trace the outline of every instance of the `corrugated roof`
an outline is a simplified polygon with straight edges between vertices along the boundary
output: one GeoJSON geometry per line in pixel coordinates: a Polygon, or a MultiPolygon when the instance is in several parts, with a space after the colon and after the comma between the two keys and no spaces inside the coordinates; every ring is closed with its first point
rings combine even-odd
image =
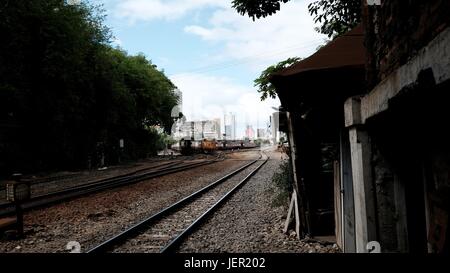
{"type": "Polygon", "coordinates": [[[273,74],[272,76],[289,76],[308,71],[337,68],[351,66],[364,66],[365,62],[364,34],[362,25],[360,25],[332,41],[309,57],[283,70],[273,74]]]}

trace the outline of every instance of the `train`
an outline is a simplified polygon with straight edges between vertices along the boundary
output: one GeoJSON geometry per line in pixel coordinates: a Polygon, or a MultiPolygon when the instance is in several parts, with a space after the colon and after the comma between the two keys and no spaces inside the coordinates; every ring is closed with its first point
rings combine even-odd
{"type": "Polygon", "coordinates": [[[184,139],[180,139],[178,147],[179,152],[183,155],[191,155],[197,153],[213,154],[218,150],[231,150],[246,149],[255,148],[259,146],[255,143],[248,140],[239,140],[235,141],[227,140],[210,140],[206,139],[200,140],[184,139]]]}

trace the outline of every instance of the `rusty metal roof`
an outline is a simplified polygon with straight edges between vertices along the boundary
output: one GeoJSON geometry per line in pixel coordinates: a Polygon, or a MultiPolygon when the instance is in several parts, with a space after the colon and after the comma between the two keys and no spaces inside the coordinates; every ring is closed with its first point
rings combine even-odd
{"type": "Polygon", "coordinates": [[[337,38],[324,46],[314,54],[307,58],[291,66],[271,75],[270,80],[275,86],[279,98],[283,106],[290,111],[302,111],[310,107],[324,105],[333,105],[340,108],[342,104],[348,97],[364,93],[365,91],[365,66],[366,54],[364,44],[364,35],[363,28],[360,24],[359,26],[337,38]]]}
{"type": "Polygon", "coordinates": [[[330,42],[315,53],[309,57],[285,69],[273,74],[274,77],[281,76],[289,76],[308,71],[328,69],[339,68],[351,66],[364,66],[365,62],[364,34],[362,25],[361,24],[352,30],[330,42]]]}

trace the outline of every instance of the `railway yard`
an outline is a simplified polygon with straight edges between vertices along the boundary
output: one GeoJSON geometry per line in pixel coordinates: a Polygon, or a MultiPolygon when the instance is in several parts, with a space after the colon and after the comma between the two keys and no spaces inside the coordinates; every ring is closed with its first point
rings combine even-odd
{"type": "MultiPolygon", "coordinates": [[[[334,243],[322,243],[312,240],[297,240],[294,233],[284,234],[283,229],[286,208],[273,206],[272,201],[277,191],[271,180],[272,175],[277,171],[281,162],[282,154],[271,147],[262,150],[256,149],[221,152],[211,155],[178,156],[154,159],[100,171],[75,173],[45,177],[34,178],[31,183],[32,199],[24,205],[24,238],[13,240],[3,234],[0,243],[0,253],[51,253],[70,252],[66,246],[71,242],[79,243],[80,252],[100,253],[105,252],[135,253],[174,252],[190,253],[205,252],[209,253],[288,252],[294,253],[339,252],[334,243]]],[[[10,217],[13,208],[4,199],[0,199],[0,218],[10,217]]],[[[0,194],[4,195],[4,188],[0,188],[0,194]]]]}
{"type": "MultiPolygon", "coordinates": [[[[100,269],[125,267],[127,272],[147,270],[158,272],[280,272],[305,269],[309,262],[313,269],[361,268],[353,265],[353,253],[369,254],[363,268],[385,267],[393,263],[415,267],[419,257],[442,256],[447,264],[450,250],[450,135],[446,129],[450,115],[447,97],[450,89],[450,0],[418,1],[344,0],[327,1],[255,0],[192,1],[169,0],[48,0],[18,1],[0,0],[0,143],[0,258],[2,269],[10,264],[15,271],[29,265],[34,272],[41,263],[46,269],[86,271],[96,264],[100,269]],[[372,259],[398,253],[413,254],[410,262],[397,255],[391,261],[378,263],[372,259]],[[76,262],[63,259],[92,259],[76,262]]],[[[430,272],[437,258],[424,264],[430,272]]]]}

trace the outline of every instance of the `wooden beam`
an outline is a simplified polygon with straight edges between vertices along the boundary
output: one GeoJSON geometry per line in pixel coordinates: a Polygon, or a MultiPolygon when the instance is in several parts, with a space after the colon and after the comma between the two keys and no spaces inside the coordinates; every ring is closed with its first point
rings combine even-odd
{"type": "Polygon", "coordinates": [[[297,195],[296,191],[294,189],[291,199],[287,217],[285,223],[283,231],[285,233],[287,233],[289,229],[289,224],[290,226],[292,216],[294,216],[295,222],[295,230],[297,238],[298,239],[300,239],[300,226],[301,222],[299,214],[298,204],[297,195]]]}
{"type": "Polygon", "coordinates": [[[334,178],[334,200],[335,222],[335,230],[336,242],[338,246],[342,249],[344,249],[343,245],[342,230],[342,217],[341,194],[341,187],[340,170],[340,166],[339,161],[335,161],[334,164],[334,172],[333,170],[334,178]]]}

